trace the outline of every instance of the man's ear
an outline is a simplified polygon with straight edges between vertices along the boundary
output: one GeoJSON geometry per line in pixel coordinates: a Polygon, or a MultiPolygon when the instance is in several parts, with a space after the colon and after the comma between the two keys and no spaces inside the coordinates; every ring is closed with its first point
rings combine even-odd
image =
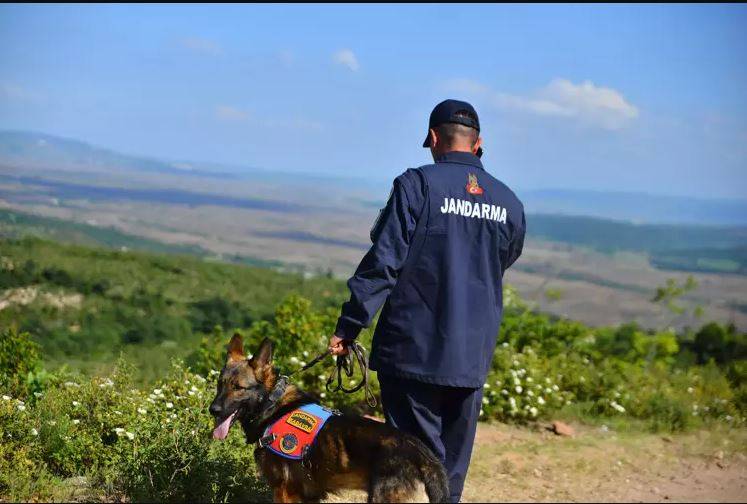
{"type": "Polygon", "coordinates": [[[259,347],[257,351],[253,356],[251,360],[258,367],[262,367],[271,364],[272,360],[273,352],[273,344],[268,338],[264,338],[259,347]]]}
{"type": "Polygon", "coordinates": [[[239,333],[235,333],[231,339],[229,343],[228,348],[227,361],[232,362],[240,361],[245,358],[245,354],[243,348],[243,343],[241,335],[239,333]]]}
{"type": "Polygon", "coordinates": [[[480,149],[482,145],[482,137],[480,136],[472,147],[472,153],[476,155],[480,149]]]}
{"type": "Polygon", "coordinates": [[[433,150],[437,147],[438,143],[438,136],[436,132],[432,127],[431,129],[429,129],[430,142],[430,146],[433,150]]]}

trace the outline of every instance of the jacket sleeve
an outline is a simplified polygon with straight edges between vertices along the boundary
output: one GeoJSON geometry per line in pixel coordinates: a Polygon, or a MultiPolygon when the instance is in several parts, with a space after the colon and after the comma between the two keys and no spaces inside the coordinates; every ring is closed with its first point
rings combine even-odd
{"type": "Polygon", "coordinates": [[[425,200],[424,184],[419,173],[411,169],[395,179],[391,194],[385,207],[381,211],[371,230],[372,245],[361,261],[354,274],[347,283],[351,295],[349,300],[343,304],[334,335],[344,339],[355,339],[363,327],[368,327],[390,293],[406,260],[418,218],[425,200]]]}
{"type": "Polygon", "coordinates": [[[526,227],[525,213],[522,208],[520,225],[515,226],[512,238],[509,243],[505,257],[501,257],[502,271],[503,274],[520,256],[523,249],[526,227]]]}

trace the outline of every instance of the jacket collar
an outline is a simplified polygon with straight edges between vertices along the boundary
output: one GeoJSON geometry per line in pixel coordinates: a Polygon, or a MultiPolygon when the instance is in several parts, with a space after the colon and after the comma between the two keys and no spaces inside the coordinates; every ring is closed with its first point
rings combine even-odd
{"type": "Polygon", "coordinates": [[[469,152],[452,151],[443,154],[434,160],[437,163],[453,163],[464,164],[474,166],[484,170],[481,160],[475,155],[469,152]]]}

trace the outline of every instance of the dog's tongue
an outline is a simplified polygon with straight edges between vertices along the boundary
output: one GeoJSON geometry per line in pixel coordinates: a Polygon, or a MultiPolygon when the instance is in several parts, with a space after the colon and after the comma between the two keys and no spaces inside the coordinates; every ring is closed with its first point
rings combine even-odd
{"type": "Polygon", "coordinates": [[[237,412],[234,412],[219,425],[214,429],[213,434],[213,439],[224,440],[227,436],[233,419],[237,412]]]}

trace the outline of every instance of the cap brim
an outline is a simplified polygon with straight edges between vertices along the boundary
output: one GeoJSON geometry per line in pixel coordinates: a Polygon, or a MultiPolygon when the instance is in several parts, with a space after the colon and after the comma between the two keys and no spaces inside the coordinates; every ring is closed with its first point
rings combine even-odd
{"type": "Polygon", "coordinates": [[[425,148],[430,147],[430,131],[429,131],[423,144],[424,149],[425,148]]]}

